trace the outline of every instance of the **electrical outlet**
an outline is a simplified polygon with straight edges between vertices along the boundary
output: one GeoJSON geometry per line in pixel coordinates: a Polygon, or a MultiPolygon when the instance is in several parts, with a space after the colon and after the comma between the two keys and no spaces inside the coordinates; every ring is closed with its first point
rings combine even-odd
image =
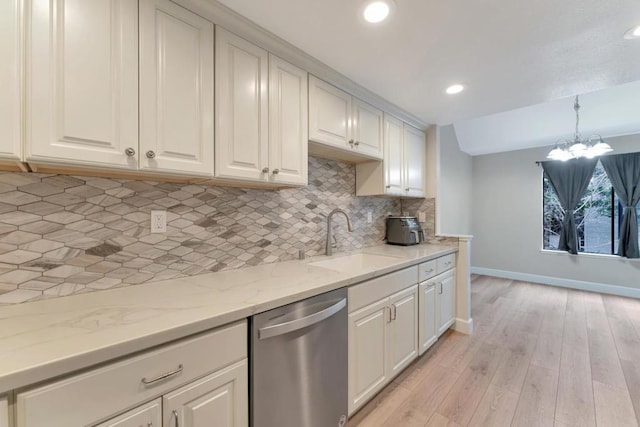
{"type": "Polygon", "coordinates": [[[367,212],[367,223],[372,223],[372,212],[368,211],[370,212],[367,212]]]}
{"type": "Polygon", "coordinates": [[[151,211],[151,233],[166,233],[166,211],[151,211]]]}
{"type": "Polygon", "coordinates": [[[426,216],[425,212],[419,212],[418,216],[419,220],[419,222],[423,222],[422,223],[426,222],[426,216]]]}

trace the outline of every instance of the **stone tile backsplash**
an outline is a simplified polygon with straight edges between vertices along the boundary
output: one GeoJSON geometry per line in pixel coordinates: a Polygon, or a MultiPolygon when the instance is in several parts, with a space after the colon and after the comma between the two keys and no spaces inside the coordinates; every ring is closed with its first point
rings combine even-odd
{"type": "MultiPolygon", "coordinates": [[[[355,197],[355,168],[350,164],[311,157],[309,161],[309,184],[306,188],[269,191],[168,183],[28,173],[0,172],[0,305],[17,303],[143,283],[148,281],[174,278],[292,259],[303,249],[308,256],[323,254],[327,214],[336,207],[344,208],[351,216],[356,231],[348,233],[342,217],[334,218],[339,252],[380,244],[384,236],[384,218],[388,212],[397,213],[400,202],[391,198],[355,197]],[[167,233],[150,234],[150,210],[167,210],[167,233]],[[367,224],[367,212],[373,212],[373,224],[367,224]]],[[[424,199],[419,207],[427,213],[426,230],[433,237],[434,199],[424,199]]]]}

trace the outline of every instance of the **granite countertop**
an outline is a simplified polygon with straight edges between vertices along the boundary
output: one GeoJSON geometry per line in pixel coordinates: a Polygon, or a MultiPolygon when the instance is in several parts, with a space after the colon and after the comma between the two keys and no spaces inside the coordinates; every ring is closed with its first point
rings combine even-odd
{"type": "Polygon", "coordinates": [[[361,254],[381,255],[391,258],[378,260],[375,265],[356,265],[340,271],[314,266],[315,262],[331,259],[327,257],[316,257],[301,261],[290,261],[163,281],[0,308],[0,393],[33,384],[222,325],[243,319],[257,313],[365,280],[457,251],[457,247],[424,245],[404,247],[383,245],[335,255],[331,258],[340,258],[346,255],[361,254]]]}

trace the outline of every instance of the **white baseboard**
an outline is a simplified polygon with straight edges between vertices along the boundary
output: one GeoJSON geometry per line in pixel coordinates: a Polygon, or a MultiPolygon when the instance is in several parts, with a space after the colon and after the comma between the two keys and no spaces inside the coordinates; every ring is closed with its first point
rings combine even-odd
{"type": "Polygon", "coordinates": [[[453,329],[458,332],[465,334],[470,335],[473,333],[473,320],[474,319],[470,318],[467,320],[462,319],[458,318],[455,318],[455,323],[454,321],[453,329]]]}
{"type": "Polygon", "coordinates": [[[603,293],[627,297],[640,298],[640,289],[631,288],[622,286],[583,281],[531,274],[477,267],[471,267],[471,273],[521,281],[537,283],[593,292],[603,293]]]}

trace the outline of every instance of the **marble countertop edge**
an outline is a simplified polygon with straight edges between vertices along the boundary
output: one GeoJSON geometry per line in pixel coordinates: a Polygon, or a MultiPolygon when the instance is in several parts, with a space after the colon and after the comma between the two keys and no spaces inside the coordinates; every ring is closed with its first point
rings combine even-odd
{"type": "Polygon", "coordinates": [[[398,259],[390,265],[363,270],[352,274],[310,265],[317,261],[331,259],[323,256],[300,261],[289,261],[157,282],[0,308],[0,394],[35,384],[91,367],[247,318],[252,315],[336,289],[355,284],[458,251],[456,246],[423,245],[404,247],[382,245],[333,255],[336,259],[359,253],[385,256],[398,259]]]}

